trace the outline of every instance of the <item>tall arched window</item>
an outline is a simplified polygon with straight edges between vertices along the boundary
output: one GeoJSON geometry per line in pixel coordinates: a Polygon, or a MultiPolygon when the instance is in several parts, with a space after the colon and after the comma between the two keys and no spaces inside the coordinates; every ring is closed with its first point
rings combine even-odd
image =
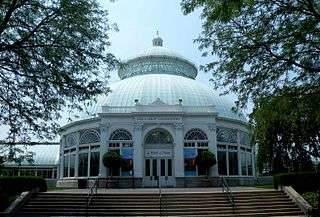
{"type": "Polygon", "coordinates": [[[123,159],[124,160],[122,165],[121,168],[110,170],[108,170],[109,175],[117,176],[121,175],[122,176],[128,176],[132,175],[133,165],[133,144],[132,137],[131,133],[124,129],[118,129],[111,133],[111,134],[109,138],[109,151],[112,151],[117,153],[121,155],[123,159]],[[112,174],[109,173],[112,171],[112,174]]]}
{"type": "Polygon", "coordinates": [[[157,128],[158,129],[154,129],[149,132],[148,133],[145,138],[145,143],[148,144],[173,144],[173,139],[171,135],[168,131],[163,129],[157,128]]]}
{"type": "Polygon", "coordinates": [[[86,130],[80,137],[80,142],[78,143],[83,144],[95,143],[100,142],[100,136],[97,130],[86,130]]]}
{"type": "Polygon", "coordinates": [[[190,130],[185,134],[184,141],[184,162],[185,176],[187,176],[206,175],[206,170],[203,168],[197,168],[195,161],[196,156],[202,152],[203,151],[208,150],[208,137],[202,130],[195,128],[190,130]]]}

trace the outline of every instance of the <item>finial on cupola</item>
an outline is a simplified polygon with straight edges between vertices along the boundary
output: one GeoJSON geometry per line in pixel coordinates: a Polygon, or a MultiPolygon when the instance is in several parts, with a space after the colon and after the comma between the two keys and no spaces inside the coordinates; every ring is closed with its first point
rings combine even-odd
{"type": "Polygon", "coordinates": [[[159,35],[159,31],[156,32],[156,37],[152,40],[153,44],[153,46],[163,46],[163,41],[161,37],[159,35]]]}

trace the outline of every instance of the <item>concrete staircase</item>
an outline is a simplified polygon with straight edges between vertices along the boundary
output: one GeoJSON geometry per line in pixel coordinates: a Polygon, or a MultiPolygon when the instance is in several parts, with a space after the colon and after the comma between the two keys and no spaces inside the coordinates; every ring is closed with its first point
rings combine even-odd
{"type": "Polygon", "coordinates": [[[267,216],[304,216],[302,211],[282,192],[278,191],[252,191],[250,192],[234,192],[235,202],[236,206],[234,215],[232,208],[229,204],[225,194],[220,192],[190,193],[167,193],[162,195],[161,206],[161,212],[160,207],[159,195],[154,193],[121,193],[99,194],[93,196],[90,208],[86,208],[87,201],[86,194],[72,193],[41,193],[37,194],[22,207],[17,216],[113,216],[204,216],[215,216],[219,217],[234,216],[244,216],[248,217],[267,216]]]}

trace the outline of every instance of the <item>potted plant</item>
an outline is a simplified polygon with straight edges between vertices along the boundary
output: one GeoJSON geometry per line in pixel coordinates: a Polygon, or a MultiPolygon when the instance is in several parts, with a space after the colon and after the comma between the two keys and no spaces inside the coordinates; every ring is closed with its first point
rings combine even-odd
{"type": "Polygon", "coordinates": [[[208,174],[209,168],[213,166],[217,163],[215,155],[210,151],[208,151],[206,150],[199,153],[196,158],[196,163],[198,167],[205,169],[206,173],[206,176],[208,176],[208,174]]]}
{"type": "MultiPolygon", "coordinates": [[[[103,156],[103,163],[105,167],[109,168],[111,177],[116,169],[120,169],[119,168],[121,165],[123,160],[122,158],[117,152],[113,151],[107,151],[103,156]]],[[[110,184],[109,182],[108,187],[110,187],[111,183],[110,184]]]]}

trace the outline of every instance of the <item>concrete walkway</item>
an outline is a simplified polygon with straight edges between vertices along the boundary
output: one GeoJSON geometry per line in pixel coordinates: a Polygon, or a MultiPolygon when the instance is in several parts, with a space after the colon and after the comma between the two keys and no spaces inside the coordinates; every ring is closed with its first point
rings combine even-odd
{"type": "MultiPolygon", "coordinates": [[[[123,194],[128,194],[151,193],[159,193],[159,189],[157,188],[141,188],[131,189],[133,188],[127,189],[111,189],[99,188],[97,193],[102,193],[123,194]]],[[[209,188],[163,188],[162,191],[164,193],[199,193],[218,192],[222,192],[222,188],[211,188],[207,187],[209,188]]],[[[236,192],[267,191],[276,191],[273,189],[267,189],[252,187],[230,187],[231,192],[236,192]]],[[[49,191],[46,193],[87,193],[89,189],[58,189],[56,190],[49,191]]]]}

